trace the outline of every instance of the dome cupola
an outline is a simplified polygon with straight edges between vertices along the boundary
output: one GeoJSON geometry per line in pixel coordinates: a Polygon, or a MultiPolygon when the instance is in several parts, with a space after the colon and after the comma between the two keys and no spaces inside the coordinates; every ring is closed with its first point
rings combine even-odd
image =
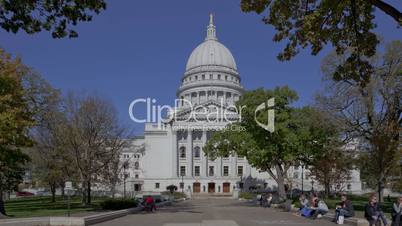
{"type": "Polygon", "coordinates": [[[213,20],[213,16],[211,13],[209,24],[207,27],[207,34],[205,40],[193,50],[187,62],[186,68],[181,85],[177,92],[177,97],[182,100],[180,105],[183,107],[189,106],[190,104],[195,105],[202,104],[208,101],[217,101],[224,105],[228,105],[232,104],[239,99],[244,90],[240,83],[240,79],[235,60],[229,49],[219,42],[216,35],[216,28],[213,20]]]}
{"type": "Polygon", "coordinates": [[[207,28],[207,35],[204,42],[199,45],[194,49],[189,58],[187,62],[186,68],[186,72],[195,70],[210,66],[211,67],[221,67],[225,70],[231,70],[236,71],[237,69],[235,61],[233,56],[229,50],[222,44],[218,40],[216,36],[216,28],[213,22],[213,16],[211,13],[209,24],[207,28]]]}

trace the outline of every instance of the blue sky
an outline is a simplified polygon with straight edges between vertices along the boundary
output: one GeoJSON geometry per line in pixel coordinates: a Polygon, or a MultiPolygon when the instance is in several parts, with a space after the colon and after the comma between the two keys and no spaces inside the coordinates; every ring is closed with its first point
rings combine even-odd
{"type": "MultiPolygon", "coordinates": [[[[214,12],[218,39],[230,49],[236,60],[243,84],[246,89],[252,89],[260,87],[269,88],[284,85],[288,85],[299,93],[300,98],[298,105],[311,104],[315,92],[321,87],[320,60],[331,49],[327,48],[319,56],[311,56],[309,50],[304,51],[290,62],[279,62],[276,58],[284,43],[272,43],[273,28],[260,22],[262,16],[253,13],[247,14],[240,11],[239,0],[232,1],[227,0],[115,1],[109,0],[107,10],[96,16],[92,22],[81,24],[76,28],[80,36],[75,39],[52,39],[50,34],[45,32],[34,35],[27,35],[21,31],[17,35],[0,31],[0,47],[11,53],[22,57],[24,63],[32,67],[54,86],[64,92],[71,91],[94,93],[103,96],[113,102],[118,111],[121,122],[134,129],[134,134],[142,134],[143,125],[133,123],[128,116],[128,107],[131,101],[136,98],[152,97],[157,99],[157,104],[172,104],[190,53],[205,37],[210,12],[214,12]]],[[[385,41],[398,39],[402,41],[402,29],[397,29],[396,23],[383,13],[378,11],[376,20],[378,24],[377,32],[381,34],[385,41]]],[[[389,1],[402,10],[402,3],[397,0],[389,1]]]]}

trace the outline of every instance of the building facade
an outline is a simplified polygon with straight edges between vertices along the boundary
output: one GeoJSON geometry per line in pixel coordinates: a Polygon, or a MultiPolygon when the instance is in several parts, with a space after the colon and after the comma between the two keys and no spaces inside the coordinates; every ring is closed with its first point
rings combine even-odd
{"type": "MultiPolygon", "coordinates": [[[[224,128],[227,124],[237,120],[239,116],[233,107],[244,91],[234,57],[228,49],[218,41],[212,15],[211,14],[205,40],[194,49],[187,62],[186,68],[177,92],[177,107],[168,114],[169,122],[164,124],[150,123],[145,123],[144,136],[135,138],[133,142],[133,147],[123,151],[122,160],[127,159],[130,163],[126,173],[127,190],[138,192],[159,192],[166,191],[166,187],[173,184],[181,190],[190,191],[194,193],[231,193],[235,187],[247,189],[253,186],[275,189],[276,183],[268,174],[251,167],[243,156],[228,156],[211,159],[203,153],[203,147],[214,131],[224,128]]],[[[310,189],[315,183],[309,176],[308,169],[293,166],[288,176],[296,181],[293,187],[301,187],[302,182],[305,190],[310,189]]],[[[361,189],[359,172],[356,171],[347,186],[350,191],[356,191],[361,189]]]]}

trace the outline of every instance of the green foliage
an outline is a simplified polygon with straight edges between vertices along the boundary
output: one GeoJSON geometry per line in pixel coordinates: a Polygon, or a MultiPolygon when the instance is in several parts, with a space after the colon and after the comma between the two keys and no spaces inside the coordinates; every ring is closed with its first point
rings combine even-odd
{"type": "Polygon", "coordinates": [[[133,199],[109,199],[100,203],[101,208],[104,210],[118,210],[132,208],[137,207],[137,201],[133,199]]]}
{"type": "Polygon", "coordinates": [[[379,41],[373,30],[376,26],[374,19],[374,9],[380,9],[391,17],[400,25],[402,25],[402,13],[391,5],[379,0],[350,0],[344,1],[322,0],[241,0],[241,9],[245,12],[267,13],[263,20],[264,23],[272,25],[277,32],[272,39],[277,42],[285,40],[287,43],[285,48],[278,56],[278,60],[289,60],[299,53],[301,49],[311,47],[311,51],[312,55],[316,55],[322,50],[325,45],[330,44],[335,47],[338,54],[342,54],[347,50],[351,50],[345,62],[337,68],[336,73],[333,74],[333,79],[338,81],[343,80],[352,80],[364,86],[368,83],[374,68],[367,59],[375,55],[377,46],[379,41]]]}
{"type": "Polygon", "coordinates": [[[103,0],[88,0],[84,1],[76,0],[54,1],[36,1],[14,0],[0,0],[0,26],[8,32],[16,33],[21,29],[30,34],[37,33],[44,29],[52,33],[53,38],[62,38],[67,36],[72,37],[76,37],[78,36],[77,32],[70,28],[71,26],[75,26],[80,22],[92,21],[93,14],[98,14],[106,8],[106,2],[103,0]]]}
{"type": "MultiPolygon", "coordinates": [[[[5,202],[5,206],[7,210],[7,214],[12,217],[22,218],[31,217],[56,216],[65,216],[67,212],[67,199],[57,196],[55,202],[52,202],[51,197],[28,197],[12,199],[5,202]]],[[[70,201],[71,213],[75,213],[91,211],[95,211],[100,209],[99,203],[106,199],[102,197],[98,197],[94,198],[92,205],[82,205],[81,201],[81,197],[77,196],[73,196],[70,201]]]]}
{"type": "Polygon", "coordinates": [[[268,172],[278,184],[279,192],[282,197],[286,196],[284,186],[287,168],[299,158],[301,150],[297,132],[298,128],[297,121],[293,116],[295,109],[290,106],[298,97],[296,92],[286,87],[278,87],[273,90],[267,90],[259,89],[246,92],[236,104],[241,111],[241,120],[237,123],[229,126],[225,129],[214,134],[203,149],[212,158],[234,154],[245,156],[250,164],[258,169],[268,172]],[[272,134],[258,125],[255,119],[264,124],[268,124],[268,108],[255,113],[258,106],[273,97],[275,98],[275,130],[272,134]],[[235,125],[240,129],[233,129],[235,125]]]}
{"type": "Polygon", "coordinates": [[[249,192],[240,192],[239,197],[240,198],[250,200],[255,198],[255,195],[253,193],[249,192]]]}
{"type": "Polygon", "coordinates": [[[166,189],[167,190],[171,192],[169,193],[172,193],[176,191],[177,191],[178,187],[177,189],[177,186],[176,186],[172,184],[172,185],[167,186],[166,189]]]}
{"type": "MultiPolygon", "coordinates": [[[[181,192],[173,192],[173,198],[176,200],[183,199],[183,198],[187,198],[186,194],[181,192]]],[[[172,193],[169,192],[171,191],[165,191],[167,192],[162,192],[162,195],[168,195],[168,196],[172,195],[172,193]]]]}
{"type": "MultiPolygon", "coordinates": [[[[31,145],[31,141],[28,135],[28,130],[33,124],[33,113],[29,111],[29,107],[25,92],[23,85],[23,76],[28,72],[28,68],[21,63],[20,59],[11,59],[10,55],[0,49],[0,193],[4,191],[14,190],[17,184],[21,182],[24,171],[24,165],[29,161],[29,157],[21,151],[21,148],[26,147],[31,145]]],[[[0,194],[0,201],[2,201],[2,197],[0,194]]]]}

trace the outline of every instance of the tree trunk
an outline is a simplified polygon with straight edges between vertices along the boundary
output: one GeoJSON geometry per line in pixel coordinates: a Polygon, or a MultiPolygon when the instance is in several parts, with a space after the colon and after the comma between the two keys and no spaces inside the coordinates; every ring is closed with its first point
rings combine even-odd
{"type": "Polygon", "coordinates": [[[4,204],[3,196],[3,192],[4,191],[0,190],[0,215],[2,215],[6,216],[6,212],[4,204]]]}
{"type": "Polygon", "coordinates": [[[60,182],[61,191],[61,195],[62,199],[65,199],[65,185],[63,181],[61,184],[60,182]]]}
{"type": "Polygon", "coordinates": [[[84,206],[87,202],[86,187],[86,186],[85,182],[82,182],[82,189],[81,187],[82,195],[82,203],[84,206]]]}
{"type": "Polygon", "coordinates": [[[115,183],[113,183],[111,189],[111,197],[114,198],[115,198],[116,188],[114,187],[116,187],[115,183]]]}
{"type": "Polygon", "coordinates": [[[381,173],[378,183],[378,199],[380,203],[384,202],[383,191],[384,193],[384,186],[383,179],[384,177],[382,173],[381,173]]]}
{"type": "Polygon", "coordinates": [[[281,199],[286,199],[285,183],[284,178],[282,167],[280,165],[276,165],[275,168],[277,176],[277,181],[276,181],[278,185],[278,194],[281,199]]]}
{"type": "Polygon", "coordinates": [[[330,183],[326,182],[325,185],[325,197],[328,198],[330,193],[330,183]]]}
{"type": "Polygon", "coordinates": [[[53,202],[53,204],[56,200],[56,183],[55,184],[54,182],[49,184],[50,186],[50,188],[52,196],[51,202],[53,202]]]}
{"type": "Polygon", "coordinates": [[[86,204],[89,204],[87,205],[91,204],[91,183],[89,179],[87,182],[87,200],[86,204]]]}

